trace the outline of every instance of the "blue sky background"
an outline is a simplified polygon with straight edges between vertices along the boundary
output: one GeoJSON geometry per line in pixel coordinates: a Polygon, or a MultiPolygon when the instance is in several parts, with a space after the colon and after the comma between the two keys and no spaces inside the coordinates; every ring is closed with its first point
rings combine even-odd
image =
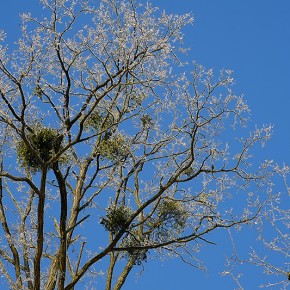
{"type": "MultiPolygon", "coordinates": [[[[189,26],[184,30],[186,46],[191,48],[188,58],[206,66],[217,70],[225,68],[234,70],[234,76],[237,83],[233,91],[237,94],[243,94],[252,110],[250,126],[268,124],[274,124],[274,133],[272,139],[260,154],[259,159],[273,159],[280,163],[290,164],[290,132],[289,128],[290,120],[290,94],[289,90],[290,82],[290,0],[184,0],[153,0],[152,2],[168,12],[175,12],[179,13],[192,12],[195,19],[193,26],[189,26]]],[[[217,290],[221,289],[230,290],[236,288],[229,277],[219,277],[219,271],[223,271],[224,257],[231,252],[224,240],[224,236],[221,234],[214,237],[219,246],[211,246],[204,248],[202,253],[209,270],[205,274],[175,259],[162,261],[156,260],[151,260],[130,277],[123,290],[164,290],[193,290],[217,290]],[[144,270],[140,277],[137,274],[144,270]]],[[[37,11],[36,1],[11,0],[2,2],[0,12],[0,29],[4,29],[8,34],[8,41],[15,40],[19,31],[19,13],[23,11],[37,11]]],[[[258,288],[261,277],[257,269],[245,267],[245,275],[241,281],[246,290],[254,290],[258,288]]],[[[250,231],[245,238],[250,239],[252,234],[250,231]]]]}

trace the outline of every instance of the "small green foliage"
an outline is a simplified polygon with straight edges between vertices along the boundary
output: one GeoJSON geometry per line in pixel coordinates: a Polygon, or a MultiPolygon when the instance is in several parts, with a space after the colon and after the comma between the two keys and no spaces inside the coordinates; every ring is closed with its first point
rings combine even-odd
{"type": "MultiPolygon", "coordinates": [[[[132,213],[131,208],[127,206],[122,204],[117,205],[109,205],[106,211],[106,216],[102,218],[100,223],[104,226],[106,230],[111,232],[114,236],[125,226],[129,219],[132,213]]],[[[134,260],[134,264],[140,265],[147,257],[146,252],[149,250],[145,249],[134,249],[134,247],[141,247],[142,245],[141,241],[133,234],[131,233],[123,238],[121,245],[122,248],[127,248],[126,253],[127,258],[134,260]]]]}
{"type": "Polygon", "coordinates": [[[85,127],[97,131],[104,131],[110,128],[114,123],[114,119],[112,115],[110,114],[103,114],[99,112],[93,112],[85,123],[85,127]]]}
{"type": "Polygon", "coordinates": [[[171,227],[175,227],[182,228],[185,226],[187,218],[186,212],[183,206],[182,202],[174,200],[169,199],[165,199],[160,205],[159,207],[159,211],[158,215],[163,224],[171,227]]]}
{"type": "Polygon", "coordinates": [[[142,115],[140,119],[141,119],[142,125],[143,127],[148,129],[148,128],[152,127],[153,123],[152,118],[149,114],[146,114],[142,115]]]}
{"type": "Polygon", "coordinates": [[[33,95],[34,95],[40,98],[41,100],[42,98],[42,91],[41,87],[37,84],[35,88],[34,87],[33,95]]]}
{"type": "Polygon", "coordinates": [[[135,235],[131,234],[128,234],[123,240],[121,246],[124,248],[128,248],[126,257],[132,260],[133,260],[135,265],[141,265],[144,260],[146,263],[147,257],[147,249],[135,249],[138,247],[142,247],[142,244],[140,240],[135,235]]]}
{"type": "Polygon", "coordinates": [[[41,168],[42,164],[48,161],[60,150],[61,146],[61,139],[59,135],[55,129],[48,128],[42,127],[44,128],[37,129],[35,132],[27,134],[26,138],[33,150],[22,140],[19,145],[17,149],[18,153],[18,157],[20,161],[23,166],[27,166],[31,168],[36,170],[41,168]]]}
{"type": "Polygon", "coordinates": [[[129,207],[125,205],[111,205],[105,210],[107,211],[106,216],[101,219],[101,224],[104,225],[105,229],[109,231],[113,234],[117,234],[128,221],[129,218],[132,212],[130,207],[129,207]]]}
{"type": "Polygon", "coordinates": [[[102,121],[102,116],[97,112],[93,112],[95,113],[92,113],[90,117],[88,119],[86,123],[86,126],[91,127],[89,128],[99,129],[100,126],[102,121]]]}
{"type": "Polygon", "coordinates": [[[142,102],[145,98],[145,96],[141,94],[137,93],[138,94],[132,94],[130,97],[130,105],[132,109],[135,109],[141,106],[142,102]]]}
{"type": "Polygon", "coordinates": [[[158,204],[156,216],[152,216],[152,218],[148,219],[148,224],[147,224],[150,229],[154,229],[159,238],[164,238],[170,236],[171,234],[175,234],[181,231],[185,228],[188,216],[186,211],[182,202],[172,199],[166,198],[158,204]]]}
{"type": "Polygon", "coordinates": [[[154,232],[154,236],[159,239],[166,240],[169,238],[171,238],[177,234],[179,234],[185,229],[188,218],[188,214],[186,210],[182,201],[181,201],[166,197],[160,201],[157,207],[154,216],[153,214],[147,219],[146,224],[150,231],[154,232]]]}
{"type": "Polygon", "coordinates": [[[121,135],[109,136],[111,135],[109,135],[100,142],[98,150],[101,157],[106,158],[110,160],[116,160],[120,159],[124,157],[128,154],[129,151],[127,146],[125,137],[121,135]]]}

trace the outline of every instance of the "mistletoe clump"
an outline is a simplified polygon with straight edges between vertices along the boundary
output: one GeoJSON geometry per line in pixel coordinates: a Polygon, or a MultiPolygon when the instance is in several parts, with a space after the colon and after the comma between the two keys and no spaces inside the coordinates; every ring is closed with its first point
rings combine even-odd
{"type": "Polygon", "coordinates": [[[141,119],[142,127],[148,129],[152,127],[154,123],[153,122],[152,118],[149,114],[145,114],[143,115],[142,115],[140,119],[141,119]]]}
{"type": "Polygon", "coordinates": [[[149,218],[147,222],[147,226],[152,230],[153,230],[157,237],[161,239],[166,239],[170,236],[175,233],[179,233],[185,228],[188,217],[188,214],[182,202],[174,199],[167,198],[160,202],[156,210],[156,215],[149,218]]]}
{"type": "Polygon", "coordinates": [[[61,148],[61,143],[62,139],[57,131],[53,129],[44,127],[36,130],[27,134],[26,138],[30,146],[23,140],[20,143],[17,149],[19,158],[22,166],[27,166],[35,170],[40,169],[43,163],[48,162],[61,148]]]}
{"type": "Polygon", "coordinates": [[[110,160],[118,160],[124,158],[129,152],[127,145],[126,139],[123,135],[119,135],[111,136],[110,137],[110,134],[104,136],[106,137],[100,142],[98,150],[101,157],[106,158],[110,160]]]}
{"type": "Polygon", "coordinates": [[[104,225],[105,229],[109,231],[113,234],[116,234],[125,226],[129,219],[132,212],[130,207],[129,207],[125,205],[110,205],[106,210],[106,216],[101,219],[101,224],[104,225]]]}
{"type": "Polygon", "coordinates": [[[146,263],[147,257],[147,251],[149,251],[145,248],[142,248],[142,243],[135,235],[131,234],[129,234],[123,239],[122,244],[121,244],[123,248],[127,248],[126,253],[127,258],[133,260],[135,265],[141,265],[144,260],[146,263]]]}
{"type": "Polygon", "coordinates": [[[159,205],[158,216],[160,221],[161,219],[163,226],[166,226],[174,228],[184,228],[186,224],[187,219],[187,215],[183,205],[182,202],[172,199],[166,199],[159,205]]]}
{"type": "Polygon", "coordinates": [[[104,114],[96,111],[92,113],[85,123],[85,127],[91,129],[95,131],[104,131],[110,129],[114,123],[114,119],[112,115],[110,114],[104,114]]]}

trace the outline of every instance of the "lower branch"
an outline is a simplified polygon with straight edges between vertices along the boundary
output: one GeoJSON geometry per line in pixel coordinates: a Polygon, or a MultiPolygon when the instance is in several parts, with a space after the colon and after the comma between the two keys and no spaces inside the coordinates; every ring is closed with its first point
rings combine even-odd
{"type": "Polygon", "coordinates": [[[130,259],[127,263],[124,269],[120,275],[114,287],[114,290],[120,290],[121,288],[124,284],[128,275],[132,269],[135,264],[135,261],[132,259],[130,259]]]}

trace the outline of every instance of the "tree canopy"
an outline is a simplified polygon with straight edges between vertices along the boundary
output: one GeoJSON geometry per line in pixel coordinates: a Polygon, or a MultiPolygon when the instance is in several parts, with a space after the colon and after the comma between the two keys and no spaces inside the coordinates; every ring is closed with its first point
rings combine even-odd
{"type": "MultiPolygon", "coordinates": [[[[246,128],[250,111],[244,99],[234,93],[232,72],[226,69],[216,73],[194,62],[187,63],[182,31],[183,27],[193,22],[192,15],[169,15],[148,4],[132,0],[73,1],[63,0],[59,1],[41,0],[43,17],[37,18],[29,14],[22,14],[22,36],[15,47],[11,48],[5,44],[5,33],[0,34],[0,119],[1,133],[0,203],[1,237],[0,260],[1,279],[12,289],[75,289],[81,281],[93,289],[94,266],[99,264],[106,276],[105,290],[121,289],[132,269],[147,262],[150,267],[150,259],[168,256],[180,257],[198,268],[203,268],[202,262],[196,258],[202,246],[215,244],[210,237],[211,232],[250,225],[256,226],[265,245],[289,258],[289,237],[282,233],[289,224],[289,210],[279,207],[273,191],[272,175],[277,173],[286,179],[288,167],[279,168],[270,161],[258,162],[252,152],[270,138],[272,127],[267,126],[248,132],[246,128]],[[263,234],[265,219],[281,234],[279,240],[268,241],[263,234]]],[[[251,262],[283,276],[281,285],[287,288],[289,275],[283,264],[279,269],[253,252],[251,262]]],[[[243,263],[237,255],[233,260],[243,263]]]]}

